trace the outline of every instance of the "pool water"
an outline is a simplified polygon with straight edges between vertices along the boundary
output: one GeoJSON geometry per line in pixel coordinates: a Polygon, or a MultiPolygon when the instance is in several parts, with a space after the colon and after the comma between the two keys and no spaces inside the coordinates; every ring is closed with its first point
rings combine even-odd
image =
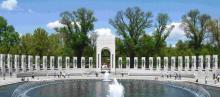
{"type": "MultiPolygon", "coordinates": [[[[100,80],[67,80],[65,81],[59,81],[58,80],[56,84],[51,84],[36,88],[32,89],[31,91],[27,92],[25,97],[76,97],[107,97],[108,93],[109,85],[113,82],[104,82],[100,80]]],[[[124,97],[196,97],[194,94],[186,90],[162,84],[159,83],[154,81],[136,80],[117,80],[123,85],[124,89],[124,97]]],[[[11,97],[11,96],[13,92],[16,88],[25,83],[19,83],[17,84],[9,85],[0,87],[0,97],[11,97]]],[[[212,97],[220,97],[220,90],[219,88],[207,87],[203,87],[209,91],[212,97]]]]}
{"type": "Polygon", "coordinates": [[[0,87],[0,97],[11,97],[11,95],[13,92],[18,86],[24,84],[22,83],[17,83],[15,84],[14,84],[3,86],[0,87]]]}

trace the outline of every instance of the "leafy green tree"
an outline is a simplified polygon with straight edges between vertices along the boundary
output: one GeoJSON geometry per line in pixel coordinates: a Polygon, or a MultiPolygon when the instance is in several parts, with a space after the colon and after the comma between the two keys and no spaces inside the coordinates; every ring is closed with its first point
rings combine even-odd
{"type": "Polygon", "coordinates": [[[114,19],[110,19],[110,24],[115,28],[117,33],[120,36],[118,37],[122,37],[124,43],[126,48],[126,55],[131,57],[131,67],[133,67],[134,57],[135,55],[136,57],[136,52],[135,52],[139,45],[138,46],[139,39],[140,41],[140,36],[142,36],[145,32],[146,28],[147,28],[151,27],[152,21],[152,13],[150,12],[145,12],[140,9],[141,8],[136,7],[132,8],[128,8],[124,11],[118,11],[114,19]]]}
{"type": "Polygon", "coordinates": [[[154,49],[156,54],[159,55],[161,55],[161,49],[163,49],[166,45],[166,41],[165,41],[174,27],[173,25],[169,27],[168,28],[169,18],[168,14],[160,13],[159,13],[156,19],[157,20],[156,22],[155,31],[153,32],[153,36],[155,41],[155,45],[154,49]]]}
{"type": "Polygon", "coordinates": [[[62,37],[65,43],[65,47],[69,48],[71,51],[67,52],[71,55],[75,55],[78,57],[82,57],[85,49],[88,45],[90,42],[90,41],[88,37],[88,33],[93,31],[94,29],[94,23],[96,20],[95,15],[94,17],[93,11],[83,8],[81,8],[75,11],[69,12],[67,11],[60,14],[61,18],[60,22],[65,26],[61,28],[57,28],[56,30],[62,34],[62,37]]]}
{"type": "Polygon", "coordinates": [[[34,54],[37,53],[33,51],[35,50],[33,49],[35,45],[33,45],[33,35],[29,33],[26,34],[21,36],[21,53],[24,54],[28,54],[26,55],[31,54],[29,55],[34,54]]]}
{"type": "Polygon", "coordinates": [[[190,41],[190,45],[193,49],[196,55],[198,55],[200,51],[201,46],[202,48],[202,43],[207,36],[208,31],[207,30],[207,23],[210,19],[211,17],[209,15],[205,14],[200,14],[199,10],[195,9],[190,11],[182,17],[182,27],[186,35],[186,36],[190,41]]]}
{"type": "Polygon", "coordinates": [[[18,53],[18,47],[20,39],[19,38],[19,34],[17,33],[12,25],[8,25],[7,20],[6,20],[2,17],[0,15],[0,52],[3,53],[18,53]]]}
{"type": "MultiPolygon", "coordinates": [[[[4,17],[0,16],[0,36],[3,32],[4,31],[6,30],[8,25],[7,22],[7,21],[4,17]]],[[[1,36],[0,39],[1,41],[1,36]]]]}
{"type": "Polygon", "coordinates": [[[44,55],[48,55],[49,47],[48,48],[49,44],[48,37],[48,32],[47,32],[42,28],[38,28],[34,30],[33,37],[33,45],[35,46],[33,46],[35,54],[41,56],[42,57],[44,55]]]}
{"type": "Polygon", "coordinates": [[[210,20],[207,24],[209,32],[211,32],[211,36],[209,37],[211,41],[211,43],[219,49],[220,49],[220,20],[212,19],[214,20],[210,20]]]}
{"type": "Polygon", "coordinates": [[[189,46],[189,41],[185,41],[179,40],[178,41],[176,44],[176,48],[175,46],[176,50],[176,56],[188,56],[193,55],[193,51],[192,50],[189,46]]]}
{"type": "Polygon", "coordinates": [[[62,41],[62,39],[60,33],[53,33],[48,36],[49,46],[48,44],[49,48],[48,54],[52,56],[57,56],[64,55],[64,50],[63,52],[64,46],[64,45],[62,41]]]}
{"type": "Polygon", "coordinates": [[[98,37],[97,33],[93,32],[91,34],[90,32],[89,39],[90,41],[88,42],[90,42],[87,48],[87,50],[88,48],[90,52],[87,56],[91,57],[92,55],[95,59],[96,53],[96,47],[97,37],[98,37]]]}
{"type": "Polygon", "coordinates": [[[126,55],[125,46],[123,42],[124,41],[119,38],[117,38],[115,39],[116,47],[116,57],[120,57],[126,55]]]}
{"type": "Polygon", "coordinates": [[[136,51],[138,51],[138,56],[145,57],[149,57],[154,56],[155,52],[154,54],[155,49],[154,51],[155,42],[152,36],[145,34],[140,38],[140,40],[139,44],[138,44],[140,48],[136,51]]]}

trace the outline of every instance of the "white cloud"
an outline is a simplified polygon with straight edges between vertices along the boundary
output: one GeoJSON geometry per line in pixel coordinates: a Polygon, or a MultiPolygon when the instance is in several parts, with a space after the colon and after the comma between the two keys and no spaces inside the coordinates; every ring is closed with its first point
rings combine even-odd
{"type": "Polygon", "coordinates": [[[96,29],[95,31],[99,37],[100,36],[104,35],[107,36],[114,36],[112,33],[111,29],[109,28],[98,28],[100,29],[96,29]]]}
{"type": "Polygon", "coordinates": [[[47,24],[47,27],[51,29],[63,27],[65,26],[59,22],[59,20],[56,21],[52,22],[51,22],[47,24]]]}
{"type": "Polygon", "coordinates": [[[181,27],[181,23],[177,22],[174,22],[169,25],[168,26],[174,25],[175,26],[171,32],[168,38],[167,39],[168,43],[173,45],[174,43],[175,45],[178,40],[186,40],[186,37],[184,32],[181,28],[180,25],[181,27]]]}
{"type": "Polygon", "coordinates": [[[16,8],[18,3],[17,0],[4,0],[6,1],[2,1],[1,6],[2,9],[11,10],[15,9],[16,8]]]}

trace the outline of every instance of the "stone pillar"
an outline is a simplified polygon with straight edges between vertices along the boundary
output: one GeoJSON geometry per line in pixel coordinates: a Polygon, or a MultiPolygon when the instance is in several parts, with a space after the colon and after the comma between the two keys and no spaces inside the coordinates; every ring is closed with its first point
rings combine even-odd
{"type": "Polygon", "coordinates": [[[161,57],[157,57],[157,62],[156,60],[157,66],[156,64],[157,71],[160,71],[161,69],[161,57]]]}
{"type": "Polygon", "coordinates": [[[190,70],[189,65],[189,56],[185,56],[185,71],[189,71],[190,70]]]}
{"type": "Polygon", "coordinates": [[[150,71],[153,71],[153,57],[149,57],[149,67],[150,71]]]}
{"type": "Polygon", "coordinates": [[[29,71],[33,71],[33,64],[32,66],[33,62],[33,56],[29,55],[28,58],[28,67],[29,71]]]}
{"type": "Polygon", "coordinates": [[[57,60],[58,64],[58,70],[60,70],[61,72],[62,68],[62,57],[60,55],[58,58],[58,62],[57,60]]]}
{"type": "Polygon", "coordinates": [[[145,69],[146,67],[146,61],[145,57],[143,57],[141,58],[142,62],[141,60],[142,66],[141,65],[142,69],[145,69]]]}
{"type": "Polygon", "coordinates": [[[14,61],[15,63],[14,62],[15,72],[18,73],[19,71],[19,55],[15,55],[14,57],[14,61]]]}
{"type": "Polygon", "coordinates": [[[129,69],[130,69],[130,57],[126,57],[126,68],[129,69]]]}
{"type": "Polygon", "coordinates": [[[85,68],[85,57],[81,57],[81,68],[85,68]]]}
{"type": "Polygon", "coordinates": [[[138,67],[138,57],[134,57],[134,69],[137,69],[138,67]]]}
{"type": "Polygon", "coordinates": [[[41,65],[40,60],[40,56],[35,56],[35,68],[38,72],[40,69],[40,63],[41,65]]]}
{"type": "Polygon", "coordinates": [[[178,71],[182,71],[183,69],[183,64],[182,60],[183,60],[182,56],[178,56],[178,71]]]}
{"type": "Polygon", "coordinates": [[[212,61],[214,62],[212,62],[214,67],[213,70],[216,71],[218,70],[218,55],[213,55],[212,61]]]}
{"type": "Polygon", "coordinates": [[[7,65],[8,73],[12,73],[12,61],[11,63],[12,55],[11,54],[7,54],[7,65]]]}
{"type": "Polygon", "coordinates": [[[93,57],[89,57],[89,68],[93,68],[93,57]]]}
{"type": "Polygon", "coordinates": [[[5,61],[4,63],[5,59],[4,57],[6,56],[4,54],[0,54],[0,63],[2,75],[3,77],[5,73],[5,61]]]}
{"type": "Polygon", "coordinates": [[[119,57],[118,60],[118,68],[122,68],[122,57],[119,57]]]}
{"type": "Polygon", "coordinates": [[[168,57],[164,57],[164,71],[168,71],[169,70],[168,67],[168,57]]]}
{"type": "Polygon", "coordinates": [[[210,55],[206,55],[205,58],[205,70],[208,71],[210,70],[210,55]]]}
{"type": "Polygon", "coordinates": [[[2,55],[1,53],[0,56],[0,64],[1,72],[2,72],[3,65],[2,62],[3,64],[2,60],[3,62],[2,55]]]}
{"type": "Polygon", "coordinates": [[[204,56],[200,55],[198,60],[199,68],[198,67],[199,70],[197,71],[202,71],[204,69],[203,66],[203,57],[204,56]]]}
{"type": "Polygon", "coordinates": [[[43,56],[43,70],[45,70],[46,72],[47,68],[47,56],[43,56]]]}
{"type": "Polygon", "coordinates": [[[26,70],[26,55],[22,55],[21,58],[21,60],[22,72],[25,72],[26,70]]]}
{"type": "Polygon", "coordinates": [[[192,61],[191,59],[192,65],[192,71],[196,71],[197,67],[196,66],[196,56],[192,56],[192,61]]]}
{"type": "Polygon", "coordinates": [[[176,69],[176,65],[175,67],[176,61],[175,57],[171,57],[171,71],[175,71],[176,69]]]}
{"type": "Polygon", "coordinates": [[[73,67],[76,68],[77,68],[77,57],[73,57],[73,67]]]}
{"type": "Polygon", "coordinates": [[[68,57],[66,57],[65,62],[66,67],[65,65],[67,71],[68,70],[70,69],[70,58],[68,57]]]}
{"type": "Polygon", "coordinates": [[[54,58],[55,60],[54,56],[50,56],[50,70],[55,70],[55,61],[54,58]]]}

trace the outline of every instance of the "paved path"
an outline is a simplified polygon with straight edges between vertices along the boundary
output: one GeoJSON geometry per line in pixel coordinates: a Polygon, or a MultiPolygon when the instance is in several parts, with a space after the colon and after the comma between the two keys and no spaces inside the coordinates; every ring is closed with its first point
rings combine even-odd
{"type": "MultiPolygon", "coordinates": [[[[110,79],[116,78],[119,79],[127,79],[144,80],[151,80],[168,81],[184,81],[196,83],[196,79],[194,78],[183,78],[180,80],[175,80],[174,77],[170,78],[166,78],[150,76],[123,76],[123,77],[120,75],[110,75],[110,79]]],[[[56,77],[52,76],[35,77],[34,79],[29,77],[25,78],[25,81],[41,81],[54,80],[58,80],[75,79],[95,79],[102,80],[103,76],[104,75],[99,75],[97,78],[94,74],[94,76],[82,75],[84,76],[72,76],[64,78],[63,77],[61,78],[56,77]]],[[[12,77],[6,77],[4,81],[2,76],[1,78],[0,76],[0,86],[11,84],[15,83],[22,82],[21,79],[22,78],[17,78],[14,76],[12,77]]],[[[205,84],[205,79],[203,78],[199,78],[198,84],[209,85],[209,86],[220,87],[220,82],[215,81],[211,78],[207,78],[208,80],[207,79],[207,84],[205,84]]]]}

